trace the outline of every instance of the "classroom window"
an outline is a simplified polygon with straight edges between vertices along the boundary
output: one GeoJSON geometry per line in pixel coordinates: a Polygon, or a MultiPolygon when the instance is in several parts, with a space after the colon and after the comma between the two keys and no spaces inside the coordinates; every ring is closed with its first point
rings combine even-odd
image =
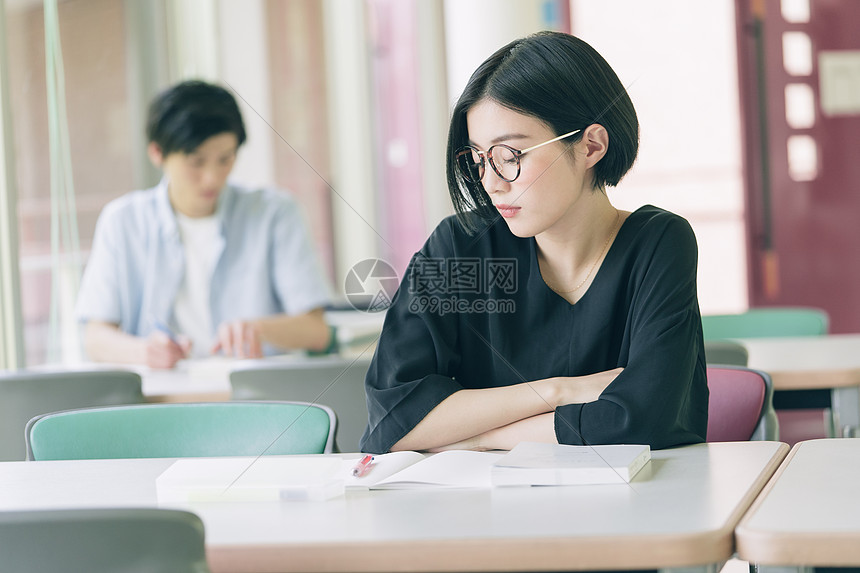
{"type": "MultiPolygon", "coordinates": [[[[60,359],[64,338],[73,339],[71,312],[75,294],[68,264],[64,265],[74,253],[52,251],[52,210],[60,206],[52,205],[47,100],[44,11],[40,3],[7,4],[7,36],[9,61],[10,99],[14,121],[18,213],[21,295],[26,363],[32,365],[60,359]],[[57,316],[53,332],[51,326],[52,287],[58,285],[54,303],[65,316],[57,316]]],[[[76,200],[76,213],[67,214],[77,219],[81,252],[84,258],[90,248],[96,219],[104,204],[132,186],[132,166],[129,149],[131,139],[126,79],[124,3],[110,0],[91,0],[87,2],[64,2],[59,4],[59,24],[64,58],[66,107],[76,200]]]]}

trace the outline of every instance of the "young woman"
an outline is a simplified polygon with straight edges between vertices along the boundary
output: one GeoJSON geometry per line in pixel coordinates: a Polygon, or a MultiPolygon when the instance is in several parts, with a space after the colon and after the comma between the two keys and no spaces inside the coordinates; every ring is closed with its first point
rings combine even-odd
{"type": "Polygon", "coordinates": [[[447,149],[449,191],[458,214],[443,221],[413,259],[390,309],[366,383],[370,422],[361,442],[364,451],[467,449],[509,449],[522,440],[574,444],[645,443],[655,448],[705,441],[708,396],[701,324],[696,285],[697,246],[690,226],[683,218],[649,205],[629,214],[610,204],[605,187],[617,185],[637,157],[639,123],[626,90],[605,60],[585,42],[567,34],[544,32],[513,42],[496,52],[475,71],[453,111],[447,149]]]}

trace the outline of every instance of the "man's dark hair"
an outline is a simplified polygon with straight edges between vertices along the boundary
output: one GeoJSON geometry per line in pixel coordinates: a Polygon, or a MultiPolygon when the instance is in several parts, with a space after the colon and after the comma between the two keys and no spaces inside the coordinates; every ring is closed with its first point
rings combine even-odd
{"type": "Polygon", "coordinates": [[[148,141],[158,144],[164,157],[174,152],[190,153],[197,149],[207,138],[224,133],[232,133],[236,135],[239,147],[247,138],[241,114],[235,99],[228,91],[218,86],[201,81],[193,80],[183,82],[169,88],[161,93],[151,102],[148,112],[146,131],[148,141]]]}
{"type": "MultiPolygon", "coordinates": [[[[639,135],[638,120],[632,103],[623,85],[605,59],[583,40],[561,32],[541,32],[512,42],[491,55],[471,76],[453,111],[447,142],[447,182],[452,201],[462,223],[468,230],[475,230],[481,220],[494,221],[498,215],[481,184],[465,181],[457,169],[454,154],[469,143],[466,116],[469,110],[480,101],[487,99],[513,110],[538,119],[559,135],[594,124],[602,124],[609,136],[609,146],[605,155],[594,168],[594,185],[602,191],[607,186],[615,186],[632,166],[638,153],[639,135]]],[[[581,133],[565,140],[569,145],[581,139],[581,133]]]]}

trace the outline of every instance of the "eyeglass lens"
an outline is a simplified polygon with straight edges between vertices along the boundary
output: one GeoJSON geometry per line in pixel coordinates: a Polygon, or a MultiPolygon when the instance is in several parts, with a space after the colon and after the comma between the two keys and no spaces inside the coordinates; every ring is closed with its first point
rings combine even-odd
{"type": "MultiPolygon", "coordinates": [[[[487,154],[494,170],[502,179],[511,182],[516,179],[519,174],[519,160],[516,152],[511,148],[502,144],[493,146],[488,150],[487,154]]],[[[485,159],[476,148],[468,147],[457,154],[457,163],[462,175],[469,181],[480,182],[483,177],[485,168],[485,159]]]]}
{"type": "Polygon", "coordinates": [[[484,158],[474,149],[469,147],[461,150],[457,154],[457,165],[461,174],[465,180],[476,183],[480,182],[484,174],[484,158]]]}

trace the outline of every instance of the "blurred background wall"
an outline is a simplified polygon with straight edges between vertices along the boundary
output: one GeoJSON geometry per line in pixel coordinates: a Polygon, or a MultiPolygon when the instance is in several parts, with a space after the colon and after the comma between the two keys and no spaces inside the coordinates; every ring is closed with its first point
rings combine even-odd
{"type": "MultiPolygon", "coordinates": [[[[493,51],[513,39],[545,28],[570,32],[588,41],[608,60],[628,88],[641,122],[641,151],[633,170],[609,195],[615,205],[628,210],[650,203],[679,213],[691,222],[700,244],[699,291],[702,313],[737,312],[755,304],[809,304],[830,309],[835,331],[860,331],[860,310],[844,291],[829,296],[795,285],[791,251],[778,251],[780,236],[763,239],[761,201],[763,156],[789,153],[779,139],[762,156],[760,139],[797,135],[824,137],[857,117],[849,96],[826,126],[819,122],[818,40],[829,28],[814,25],[852,9],[850,0],[769,0],[757,4],[741,0],[364,0],[68,0],[57,3],[58,31],[65,81],[64,94],[75,201],[73,213],[61,213],[78,224],[80,264],[85,264],[97,215],[107,202],[126,192],[155,185],[159,176],[146,159],[143,126],[147,102],[162,88],[192,76],[223,84],[239,99],[249,134],[232,177],[238,183],[285,188],[299,199],[335,292],[342,293],[344,276],[354,264],[368,258],[383,258],[400,273],[440,219],[452,213],[444,179],[444,151],[449,112],[472,71],[493,51]],[[779,85],[762,100],[754,79],[767,73],[756,68],[756,32],[762,37],[771,29],[767,69],[798,65],[781,52],[796,54],[810,90],[791,100],[779,85]],[[780,118],[800,117],[788,133],[762,133],[759,118],[770,109],[780,118]],[[807,34],[807,44],[781,44],[785,32],[807,34]]],[[[15,210],[0,222],[0,234],[12,247],[4,262],[13,270],[0,279],[0,295],[9,302],[20,296],[20,316],[0,314],[19,339],[19,351],[28,365],[63,359],[76,344],[72,329],[51,322],[52,311],[69,325],[75,286],[61,262],[75,260],[53,233],[59,205],[52,199],[49,118],[49,91],[46,84],[46,12],[41,0],[5,0],[3,50],[4,104],[12,120],[2,126],[7,149],[5,202],[15,210]]],[[[796,148],[792,165],[777,163],[787,180],[807,191],[821,182],[823,150],[807,144],[796,148]]],[[[823,243],[820,250],[854,267],[860,236],[836,233],[836,243],[823,243]]],[[[828,181],[829,194],[856,195],[857,168],[845,167],[840,181],[828,181]]],[[[817,267],[824,284],[838,282],[860,288],[843,268],[817,267]]],[[[858,215],[852,202],[837,210],[826,202],[841,227],[858,215]]],[[[849,57],[837,76],[850,84],[854,68],[849,57]]],[[[829,151],[827,158],[853,166],[850,156],[829,151]]],[[[830,50],[857,50],[848,39],[830,50]]]]}

